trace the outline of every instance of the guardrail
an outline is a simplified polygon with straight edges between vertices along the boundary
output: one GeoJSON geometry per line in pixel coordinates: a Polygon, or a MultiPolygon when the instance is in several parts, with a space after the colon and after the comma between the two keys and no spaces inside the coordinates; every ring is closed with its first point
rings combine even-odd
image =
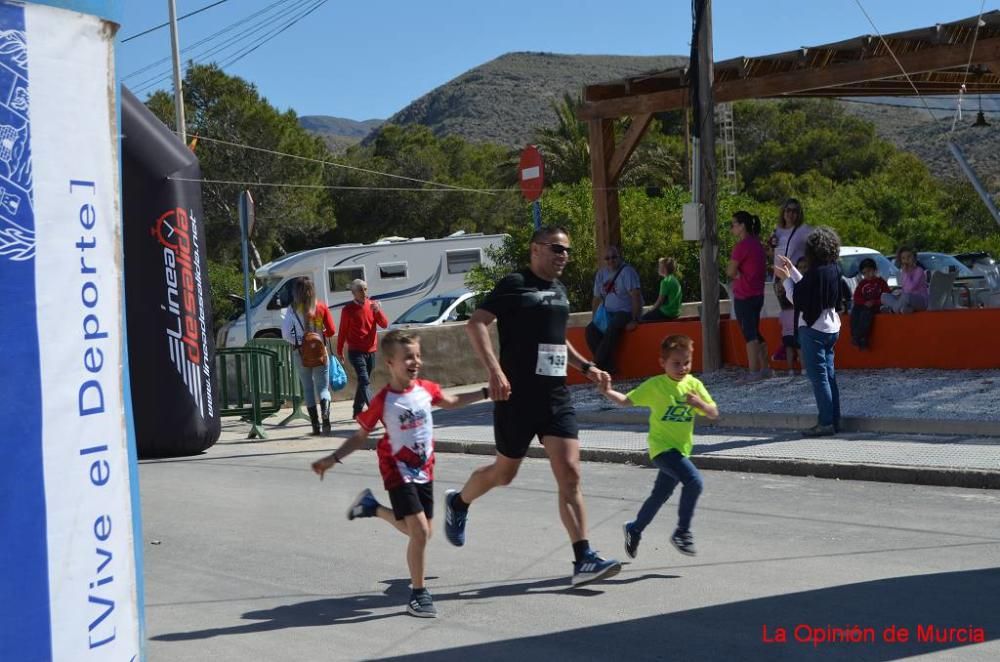
{"type": "Polygon", "coordinates": [[[281,378],[278,352],[264,347],[250,345],[238,348],[221,349],[216,352],[216,366],[220,384],[220,416],[239,416],[249,421],[252,426],[249,438],[266,438],[261,425],[263,419],[279,411],[284,405],[284,395],[280,391],[281,378]]]}
{"type": "Polygon", "coordinates": [[[283,426],[295,419],[309,420],[308,416],[303,409],[304,396],[300,380],[296,371],[292,356],[293,348],[291,344],[282,339],[272,338],[257,338],[252,341],[250,345],[264,348],[276,353],[278,357],[278,371],[277,390],[286,403],[290,405],[292,410],[290,414],[277,425],[283,426]]]}

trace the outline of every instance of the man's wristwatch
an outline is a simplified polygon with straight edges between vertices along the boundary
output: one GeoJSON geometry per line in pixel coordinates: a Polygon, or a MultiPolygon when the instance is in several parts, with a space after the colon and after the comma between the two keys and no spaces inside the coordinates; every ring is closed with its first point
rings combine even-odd
{"type": "Polygon", "coordinates": [[[581,373],[586,374],[594,364],[587,361],[581,362],[580,369],[581,373]]]}

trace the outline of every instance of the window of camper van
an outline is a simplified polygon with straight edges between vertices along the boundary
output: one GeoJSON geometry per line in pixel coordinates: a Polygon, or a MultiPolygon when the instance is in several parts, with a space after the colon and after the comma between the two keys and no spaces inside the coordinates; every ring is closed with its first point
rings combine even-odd
{"type": "Polygon", "coordinates": [[[332,293],[348,291],[353,280],[358,279],[365,280],[365,272],[363,266],[353,266],[351,267],[341,267],[333,268],[328,270],[328,281],[329,291],[332,293]]]}
{"type": "Polygon", "coordinates": [[[300,279],[298,277],[289,279],[277,290],[268,303],[267,310],[279,310],[289,306],[293,298],[293,290],[294,284],[300,279]]]}
{"type": "Polygon", "coordinates": [[[384,280],[393,279],[403,279],[407,278],[407,262],[397,262],[395,263],[382,263],[378,264],[380,279],[384,280]]]}
{"type": "Polygon", "coordinates": [[[447,273],[454,274],[466,273],[482,263],[482,254],[481,249],[470,249],[446,251],[447,273]]]}

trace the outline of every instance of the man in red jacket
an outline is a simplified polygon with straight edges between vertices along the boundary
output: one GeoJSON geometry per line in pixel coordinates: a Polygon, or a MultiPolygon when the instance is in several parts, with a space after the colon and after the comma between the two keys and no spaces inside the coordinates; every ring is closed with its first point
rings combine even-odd
{"type": "Polygon", "coordinates": [[[355,418],[368,406],[373,395],[370,384],[370,378],[374,365],[374,358],[377,346],[377,326],[384,328],[388,327],[388,321],[379,304],[368,298],[368,288],[365,280],[355,279],[351,284],[351,289],[354,299],[342,308],[337,341],[337,352],[344,363],[344,348],[346,343],[348,361],[357,374],[357,386],[353,406],[353,414],[355,418]]]}

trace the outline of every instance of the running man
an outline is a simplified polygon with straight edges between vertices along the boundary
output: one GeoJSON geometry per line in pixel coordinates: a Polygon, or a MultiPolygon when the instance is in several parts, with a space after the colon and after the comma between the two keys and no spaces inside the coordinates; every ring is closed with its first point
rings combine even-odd
{"type": "Polygon", "coordinates": [[[567,364],[577,368],[595,383],[610,383],[610,376],[583,358],[565,338],[570,306],[565,287],[557,280],[569,261],[571,249],[567,231],[559,227],[543,227],[533,234],[530,246],[530,268],[507,275],[482,302],[465,327],[476,355],[489,373],[489,396],[494,402],[494,430],[497,453],[493,463],[476,469],[460,491],[450,490],[446,493],[445,534],[451,544],[464,546],[469,504],[495,487],[508,485],[514,479],[534,437],[538,436],[545,450],[558,486],[560,517],[572,543],[575,559],[571,585],[578,586],[616,575],[621,569],[620,561],[603,559],[591,548],[587,539],[585,508],[580,483],[580,450],[575,412],[565,380],[567,364]],[[499,361],[493,350],[487,327],[497,319],[500,344],[499,361]]]}

